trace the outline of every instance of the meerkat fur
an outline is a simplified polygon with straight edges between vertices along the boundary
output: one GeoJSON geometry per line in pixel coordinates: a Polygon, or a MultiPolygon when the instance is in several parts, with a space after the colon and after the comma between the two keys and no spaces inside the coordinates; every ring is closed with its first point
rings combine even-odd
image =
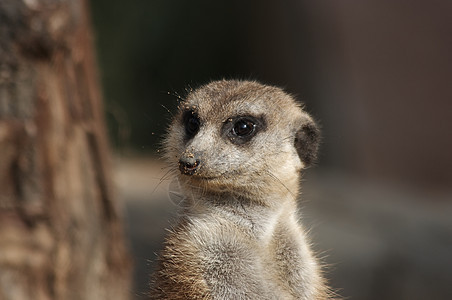
{"type": "Polygon", "coordinates": [[[167,236],[164,248],[159,258],[159,265],[151,281],[150,299],[329,299],[329,293],[318,262],[310,248],[306,235],[298,220],[297,207],[301,171],[315,161],[319,139],[319,131],[314,121],[292,97],[279,88],[252,81],[222,80],[212,82],[193,91],[180,103],[179,111],[169,128],[165,143],[165,157],[171,168],[175,169],[184,199],[179,220],[167,236]]]}

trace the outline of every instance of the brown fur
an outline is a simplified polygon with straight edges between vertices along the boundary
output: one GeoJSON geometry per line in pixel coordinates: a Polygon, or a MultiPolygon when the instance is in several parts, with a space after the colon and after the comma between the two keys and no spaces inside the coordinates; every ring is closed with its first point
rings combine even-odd
{"type": "Polygon", "coordinates": [[[181,172],[177,177],[185,198],[182,216],[176,226],[167,237],[158,268],[152,279],[151,299],[325,299],[329,298],[319,266],[309,247],[305,234],[298,221],[296,202],[299,192],[300,171],[315,160],[317,149],[319,132],[311,117],[296,104],[292,97],[277,88],[249,81],[230,81],[224,80],[210,83],[189,94],[186,100],[181,103],[179,113],[173,120],[166,141],[166,157],[171,167],[175,169],[179,166],[181,172]],[[250,134],[236,134],[250,127],[255,126],[250,134]],[[245,122],[246,128],[239,127],[245,122]]]}

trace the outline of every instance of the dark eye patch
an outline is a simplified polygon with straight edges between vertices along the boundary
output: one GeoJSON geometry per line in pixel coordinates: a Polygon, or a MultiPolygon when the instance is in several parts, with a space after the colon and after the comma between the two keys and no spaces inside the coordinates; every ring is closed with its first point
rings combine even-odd
{"type": "Polygon", "coordinates": [[[245,116],[237,116],[235,117],[229,118],[225,121],[222,129],[223,135],[227,137],[232,143],[239,145],[244,144],[251,140],[260,130],[264,130],[267,126],[263,117],[245,116]]]}
{"type": "Polygon", "coordinates": [[[198,132],[200,128],[201,124],[200,118],[196,112],[192,110],[188,110],[183,113],[183,115],[182,120],[185,131],[185,133],[187,137],[187,139],[190,139],[194,137],[198,132]]]}

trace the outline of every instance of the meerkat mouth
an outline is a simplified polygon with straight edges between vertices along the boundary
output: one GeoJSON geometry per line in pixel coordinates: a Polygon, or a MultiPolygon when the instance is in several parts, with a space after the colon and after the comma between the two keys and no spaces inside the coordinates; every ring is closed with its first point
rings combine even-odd
{"type": "Polygon", "coordinates": [[[195,174],[193,175],[182,175],[183,179],[183,181],[190,185],[191,186],[196,186],[204,188],[209,189],[211,188],[216,189],[221,186],[225,185],[230,186],[229,180],[225,177],[221,175],[215,176],[210,176],[206,174],[205,175],[195,174]]]}
{"type": "Polygon", "coordinates": [[[205,176],[199,175],[195,173],[196,174],[190,175],[188,175],[188,177],[190,180],[197,181],[212,181],[217,180],[221,177],[215,176],[205,176]]]}

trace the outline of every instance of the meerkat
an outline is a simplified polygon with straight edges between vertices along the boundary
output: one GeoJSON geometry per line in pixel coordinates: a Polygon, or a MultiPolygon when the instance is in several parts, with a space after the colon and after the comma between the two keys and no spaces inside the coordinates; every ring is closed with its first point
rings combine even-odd
{"type": "Polygon", "coordinates": [[[299,194],[300,172],[315,161],[319,140],[319,131],[315,122],[292,97],[279,88],[265,85],[252,81],[224,80],[212,82],[190,93],[180,104],[178,112],[169,128],[165,143],[165,157],[173,169],[177,170],[177,177],[185,201],[178,221],[167,237],[164,248],[159,258],[159,265],[151,281],[150,299],[329,299],[329,293],[318,262],[311,250],[306,235],[298,221],[297,200],[299,194]]]}

